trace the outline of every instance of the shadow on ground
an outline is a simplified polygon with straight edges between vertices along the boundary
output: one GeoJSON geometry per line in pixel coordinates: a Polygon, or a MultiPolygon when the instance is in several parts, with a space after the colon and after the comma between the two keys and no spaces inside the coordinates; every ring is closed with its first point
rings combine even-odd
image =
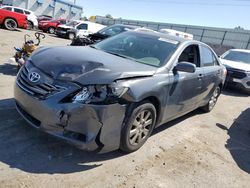
{"type": "Polygon", "coordinates": [[[14,65],[10,63],[3,63],[5,64],[1,64],[0,67],[0,74],[8,75],[12,76],[16,76],[17,72],[18,72],[17,65],[14,65]]]}
{"type": "Polygon", "coordinates": [[[245,92],[240,90],[236,88],[228,87],[227,87],[223,89],[222,94],[235,97],[249,97],[249,94],[245,93],[245,92]]]}
{"type": "Polygon", "coordinates": [[[10,168],[16,168],[29,173],[41,173],[52,174],[56,173],[63,174],[78,172],[92,169],[101,166],[103,161],[124,156],[124,154],[118,151],[116,151],[104,154],[100,154],[92,152],[88,152],[82,151],[64,142],[37,130],[29,126],[22,118],[15,109],[13,99],[0,100],[0,161],[10,166],[10,168]]]}
{"type": "MultiPolygon", "coordinates": [[[[41,173],[52,174],[56,173],[63,174],[78,172],[92,169],[101,166],[103,161],[124,156],[125,154],[119,151],[109,152],[111,153],[101,154],[93,152],[86,152],[78,149],[56,138],[35,129],[28,125],[22,118],[15,109],[14,104],[14,99],[5,99],[0,101],[0,161],[10,166],[10,168],[16,168],[29,173],[41,173]]],[[[198,109],[178,119],[161,126],[154,131],[153,135],[170,127],[183,120],[199,113],[201,113],[198,109]]]]}
{"type": "Polygon", "coordinates": [[[246,172],[250,174],[250,122],[250,108],[249,108],[242,112],[238,118],[234,120],[234,122],[229,129],[225,126],[221,124],[217,123],[216,125],[220,128],[227,131],[230,137],[227,141],[226,145],[225,146],[230,152],[233,158],[239,167],[240,168],[246,172]]]}

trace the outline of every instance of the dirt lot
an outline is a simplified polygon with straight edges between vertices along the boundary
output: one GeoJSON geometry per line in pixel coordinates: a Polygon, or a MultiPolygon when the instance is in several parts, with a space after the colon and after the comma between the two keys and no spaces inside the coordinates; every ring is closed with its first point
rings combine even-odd
{"type": "MultiPolygon", "coordinates": [[[[145,145],[139,151],[126,155],[118,151],[105,154],[90,153],[81,151],[54,138],[32,128],[19,116],[14,107],[13,100],[13,87],[16,71],[16,65],[8,59],[14,54],[13,46],[21,46],[24,33],[33,33],[24,30],[12,32],[0,29],[0,155],[0,187],[126,187],[241,187],[250,187],[250,137],[249,133],[250,125],[250,97],[233,91],[224,91],[220,98],[216,107],[211,113],[205,114],[197,110],[181,118],[166,124],[155,130],[145,145]]],[[[46,38],[41,45],[67,45],[70,41],[46,35],[46,38]]]]}

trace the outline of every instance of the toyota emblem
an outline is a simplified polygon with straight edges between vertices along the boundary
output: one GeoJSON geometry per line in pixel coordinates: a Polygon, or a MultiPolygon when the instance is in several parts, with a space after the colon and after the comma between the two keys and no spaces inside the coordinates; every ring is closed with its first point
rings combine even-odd
{"type": "Polygon", "coordinates": [[[30,73],[29,73],[28,77],[31,82],[35,83],[39,81],[40,79],[40,75],[36,72],[32,72],[30,73]]]}

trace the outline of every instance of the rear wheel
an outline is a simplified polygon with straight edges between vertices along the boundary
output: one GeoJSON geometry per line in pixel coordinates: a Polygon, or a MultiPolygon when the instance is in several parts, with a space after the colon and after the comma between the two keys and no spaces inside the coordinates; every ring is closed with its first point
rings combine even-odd
{"type": "Polygon", "coordinates": [[[53,34],[55,33],[55,28],[53,27],[49,27],[48,29],[48,33],[53,34]]]}
{"type": "Polygon", "coordinates": [[[153,104],[150,103],[145,101],[146,102],[140,103],[133,109],[133,110],[130,117],[124,122],[124,126],[122,129],[121,138],[120,149],[126,152],[132,152],[138,150],[146,141],[151,134],[152,131],[155,125],[156,119],[156,110],[153,104]]]}
{"type": "Polygon", "coordinates": [[[16,21],[15,20],[11,18],[6,18],[8,19],[5,19],[4,23],[4,27],[9,30],[15,30],[17,27],[18,26],[16,21]]]}
{"type": "Polygon", "coordinates": [[[211,97],[210,98],[209,102],[203,107],[202,106],[203,111],[208,112],[210,112],[214,107],[221,92],[221,90],[219,86],[217,86],[214,91],[211,97]]]}
{"type": "Polygon", "coordinates": [[[33,23],[30,21],[28,21],[28,28],[26,29],[32,30],[34,27],[33,23]]]}

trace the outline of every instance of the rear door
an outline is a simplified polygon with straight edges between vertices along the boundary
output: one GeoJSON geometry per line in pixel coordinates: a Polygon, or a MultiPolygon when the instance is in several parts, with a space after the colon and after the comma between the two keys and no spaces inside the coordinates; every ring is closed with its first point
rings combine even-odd
{"type": "Polygon", "coordinates": [[[198,45],[188,45],[182,52],[178,58],[178,63],[185,62],[192,63],[196,65],[196,71],[193,73],[180,72],[176,72],[170,73],[170,81],[171,85],[169,91],[168,98],[167,107],[165,111],[165,117],[166,117],[165,121],[176,117],[181,115],[186,112],[195,109],[199,103],[201,99],[201,91],[203,74],[203,70],[200,66],[200,53],[198,45]]]}
{"type": "Polygon", "coordinates": [[[219,85],[221,72],[222,70],[217,59],[211,49],[204,45],[200,45],[201,57],[201,66],[204,71],[204,75],[202,85],[202,99],[205,101],[207,101],[210,97],[215,88],[215,87],[219,85]]]}

